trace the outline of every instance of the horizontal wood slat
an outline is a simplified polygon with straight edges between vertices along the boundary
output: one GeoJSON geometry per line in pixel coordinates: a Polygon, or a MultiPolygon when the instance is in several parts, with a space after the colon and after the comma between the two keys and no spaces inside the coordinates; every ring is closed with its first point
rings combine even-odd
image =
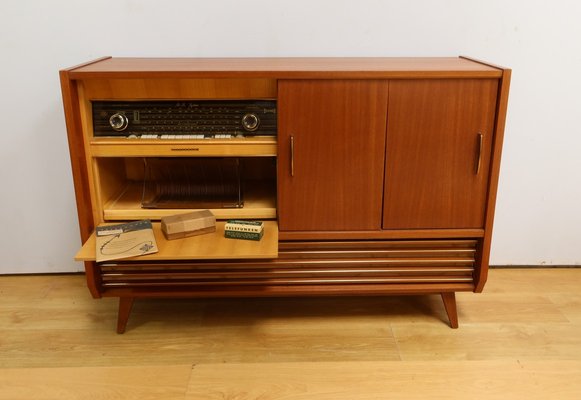
{"type": "Polygon", "coordinates": [[[419,282],[423,283],[454,282],[462,283],[463,282],[471,282],[473,278],[455,278],[433,277],[429,278],[423,277],[404,277],[400,278],[386,278],[344,279],[340,278],[320,279],[311,279],[307,278],[295,279],[269,279],[268,281],[260,280],[220,281],[196,281],[194,285],[190,282],[176,281],[167,281],[163,280],[159,281],[137,282],[115,282],[105,283],[103,287],[148,287],[153,286],[160,287],[183,286],[230,286],[253,285],[264,285],[267,283],[271,285],[284,285],[335,284],[361,284],[384,283],[415,283],[419,282]]]}
{"type": "Polygon", "coordinates": [[[477,241],[473,240],[441,240],[437,241],[386,241],[352,242],[280,242],[278,259],[262,260],[212,260],[173,262],[124,261],[99,264],[103,289],[132,288],[140,289],[170,287],[182,287],[201,288],[211,286],[222,286],[232,289],[254,286],[271,289],[282,286],[352,285],[386,285],[386,291],[392,284],[419,284],[462,283],[472,285],[477,241]]]}
{"type": "Polygon", "coordinates": [[[449,282],[427,283],[418,282],[412,283],[336,284],[316,285],[265,285],[215,286],[190,286],[160,287],[147,286],[143,287],[120,287],[108,288],[103,291],[103,297],[182,298],[202,297],[207,298],[230,297],[278,297],[311,296],[340,296],[344,295],[355,296],[387,295],[429,294],[447,292],[474,291],[474,284],[466,282],[449,282]]]}
{"type": "Polygon", "coordinates": [[[380,249],[404,249],[408,248],[427,249],[434,249],[439,248],[448,249],[461,248],[474,249],[477,242],[476,240],[457,240],[376,240],[354,241],[288,241],[279,243],[279,247],[280,251],[300,250],[315,249],[319,250],[326,249],[332,249],[341,250],[354,249],[354,250],[375,248],[380,249]]]}
{"type": "Polygon", "coordinates": [[[421,274],[426,276],[459,275],[471,276],[472,272],[471,268],[442,268],[438,269],[380,269],[344,270],[330,269],[314,270],[316,269],[281,271],[271,270],[267,271],[223,272],[179,273],[174,274],[162,273],[104,273],[102,276],[104,282],[125,281],[136,281],[159,280],[163,279],[204,281],[208,280],[257,279],[277,279],[283,277],[297,277],[301,278],[306,277],[338,277],[342,276],[355,277],[378,277],[395,276],[399,277],[410,276],[413,274],[421,274]]]}
{"type": "Polygon", "coordinates": [[[252,262],[236,260],[224,260],[208,262],[190,262],[182,263],[178,262],[142,263],[134,263],[124,262],[105,264],[101,266],[101,271],[117,271],[126,273],[131,271],[150,270],[175,271],[201,270],[205,269],[221,271],[237,270],[251,268],[256,268],[264,270],[299,267],[304,268],[319,267],[355,268],[369,266],[383,266],[392,267],[405,266],[409,267],[420,266],[462,266],[460,265],[472,266],[473,262],[473,258],[444,258],[438,259],[434,258],[418,259],[380,259],[370,258],[368,259],[325,259],[311,260],[307,259],[277,260],[268,260],[252,262]]]}

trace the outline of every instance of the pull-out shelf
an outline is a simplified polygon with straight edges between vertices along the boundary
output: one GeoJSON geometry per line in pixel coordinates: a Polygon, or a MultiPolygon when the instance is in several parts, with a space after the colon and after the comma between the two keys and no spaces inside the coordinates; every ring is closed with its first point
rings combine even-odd
{"type": "MultiPolygon", "coordinates": [[[[224,237],[224,228],[225,222],[216,222],[216,232],[177,240],[166,240],[161,230],[160,223],[153,223],[153,228],[159,252],[138,257],[142,261],[168,261],[191,260],[232,259],[265,259],[276,258],[278,254],[278,226],[276,221],[265,221],[264,235],[260,241],[229,239],[224,237]]],[[[96,261],[96,248],[95,233],[93,233],[75,256],[76,261],[96,261]]]]}

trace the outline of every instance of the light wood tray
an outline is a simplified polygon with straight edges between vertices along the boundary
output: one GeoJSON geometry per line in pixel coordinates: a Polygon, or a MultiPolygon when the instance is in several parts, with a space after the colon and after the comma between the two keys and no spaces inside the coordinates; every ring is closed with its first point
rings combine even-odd
{"type": "MultiPolygon", "coordinates": [[[[224,238],[224,228],[225,222],[216,222],[216,232],[208,234],[173,240],[166,240],[161,230],[160,223],[153,223],[153,228],[159,252],[143,256],[124,259],[125,260],[146,260],[150,261],[157,260],[161,261],[180,260],[231,259],[269,259],[278,257],[278,225],[276,221],[265,221],[265,233],[260,241],[233,239],[224,238]]],[[[76,261],[95,261],[96,252],[95,233],[93,233],[75,256],[76,261]]]]}

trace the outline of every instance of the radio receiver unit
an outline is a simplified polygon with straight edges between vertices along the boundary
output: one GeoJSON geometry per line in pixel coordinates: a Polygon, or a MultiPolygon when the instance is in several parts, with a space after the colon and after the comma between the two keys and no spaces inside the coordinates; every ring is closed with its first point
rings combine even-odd
{"type": "Polygon", "coordinates": [[[179,139],[228,138],[240,136],[276,136],[276,121],[277,117],[275,101],[265,101],[245,100],[241,101],[221,100],[203,100],[199,101],[92,101],[94,137],[111,136],[171,139],[179,139]]]}

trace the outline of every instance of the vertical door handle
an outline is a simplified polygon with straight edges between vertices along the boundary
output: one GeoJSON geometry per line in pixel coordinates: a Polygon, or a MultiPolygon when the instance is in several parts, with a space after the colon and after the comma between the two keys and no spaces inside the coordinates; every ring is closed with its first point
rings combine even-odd
{"type": "Polygon", "coordinates": [[[294,136],[291,135],[290,138],[290,165],[291,177],[294,177],[294,136]]]}
{"type": "Polygon", "coordinates": [[[475,175],[478,175],[480,171],[481,167],[482,158],[483,144],[483,139],[484,135],[483,134],[479,132],[477,135],[478,143],[478,150],[475,175]]]}

